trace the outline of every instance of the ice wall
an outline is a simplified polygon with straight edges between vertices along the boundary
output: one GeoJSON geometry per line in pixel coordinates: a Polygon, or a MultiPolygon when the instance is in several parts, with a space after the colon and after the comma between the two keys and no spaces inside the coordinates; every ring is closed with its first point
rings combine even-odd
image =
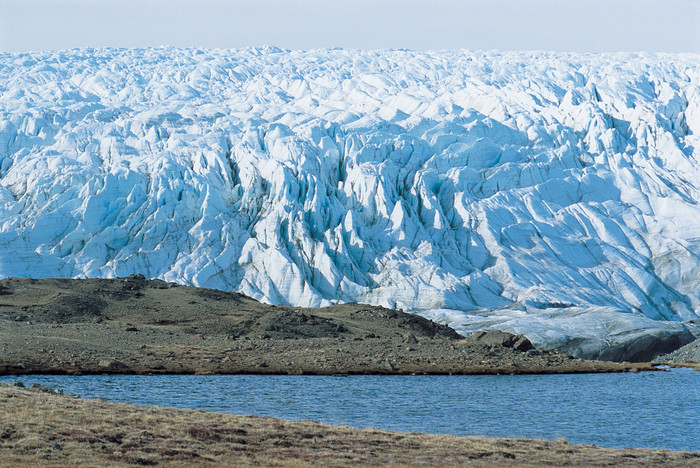
{"type": "Polygon", "coordinates": [[[141,50],[83,49],[52,53],[0,54],[0,276],[114,277],[135,273],[200,286],[238,291],[267,302],[311,306],[351,300],[421,312],[464,330],[494,326],[529,334],[537,342],[557,342],[588,335],[603,340],[628,321],[636,327],[683,328],[669,323],[696,318],[700,307],[700,56],[652,54],[578,55],[569,54],[320,50],[296,53],[272,48],[221,51],[162,48],[141,50]]]}

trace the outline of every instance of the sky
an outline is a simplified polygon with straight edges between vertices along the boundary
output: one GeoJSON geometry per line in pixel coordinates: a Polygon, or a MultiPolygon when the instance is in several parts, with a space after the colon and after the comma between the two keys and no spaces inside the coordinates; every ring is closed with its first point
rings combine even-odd
{"type": "Polygon", "coordinates": [[[700,53],[700,0],[0,0],[0,51],[19,52],[85,47],[155,47],[162,46],[228,48],[270,45],[290,49],[308,49],[334,47],[369,49],[380,48],[502,50],[547,50],[569,52],[606,52],[631,51],[700,53]]]}

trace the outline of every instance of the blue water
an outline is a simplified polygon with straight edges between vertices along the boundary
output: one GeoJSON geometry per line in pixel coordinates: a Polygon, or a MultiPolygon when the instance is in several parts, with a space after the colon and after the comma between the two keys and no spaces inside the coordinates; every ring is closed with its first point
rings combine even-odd
{"type": "Polygon", "coordinates": [[[232,413],[279,417],[296,420],[307,419],[356,427],[372,427],[400,431],[509,437],[564,438],[573,443],[595,444],[604,447],[642,447],[700,451],[700,372],[682,369],[666,372],[647,372],[636,374],[528,375],[518,376],[254,376],[246,375],[224,376],[43,376],[0,377],[1,382],[22,381],[27,385],[35,382],[88,398],[100,397],[115,401],[232,413]]]}

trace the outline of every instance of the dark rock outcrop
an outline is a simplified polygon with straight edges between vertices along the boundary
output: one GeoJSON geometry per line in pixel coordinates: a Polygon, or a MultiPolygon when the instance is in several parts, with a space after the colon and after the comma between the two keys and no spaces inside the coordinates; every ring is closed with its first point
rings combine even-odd
{"type": "Polygon", "coordinates": [[[481,331],[475,333],[468,338],[469,344],[493,347],[499,347],[512,348],[516,350],[524,352],[534,348],[531,342],[526,337],[496,330],[491,330],[487,331],[481,331]]]}
{"type": "Polygon", "coordinates": [[[615,346],[611,346],[601,351],[599,355],[594,358],[600,360],[623,362],[649,362],[666,353],[670,353],[695,340],[694,335],[686,330],[676,332],[660,331],[652,334],[648,334],[632,337],[629,341],[623,342],[619,345],[615,346]]]}

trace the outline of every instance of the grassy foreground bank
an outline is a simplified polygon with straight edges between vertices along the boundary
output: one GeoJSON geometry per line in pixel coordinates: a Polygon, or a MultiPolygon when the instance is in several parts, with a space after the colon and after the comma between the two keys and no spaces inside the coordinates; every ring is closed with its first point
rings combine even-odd
{"type": "Polygon", "coordinates": [[[604,449],[593,446],[573,445],[561,440],[555,441],[466,437],[391,432],[372,429],[361,430],[306,421],[295,422],[277,419],[155,407],[83,399],[51,393],[50,389],[24,388],[0,384],[0,467],[31,466],[119,466],[136,465],[189,466],[194,464],[202,466],[305,466],[390,465],[413,466],[425,465],[526,466],[579,465],[598,466],[700,466],[700,453],[642,449],[604,449]]]}

